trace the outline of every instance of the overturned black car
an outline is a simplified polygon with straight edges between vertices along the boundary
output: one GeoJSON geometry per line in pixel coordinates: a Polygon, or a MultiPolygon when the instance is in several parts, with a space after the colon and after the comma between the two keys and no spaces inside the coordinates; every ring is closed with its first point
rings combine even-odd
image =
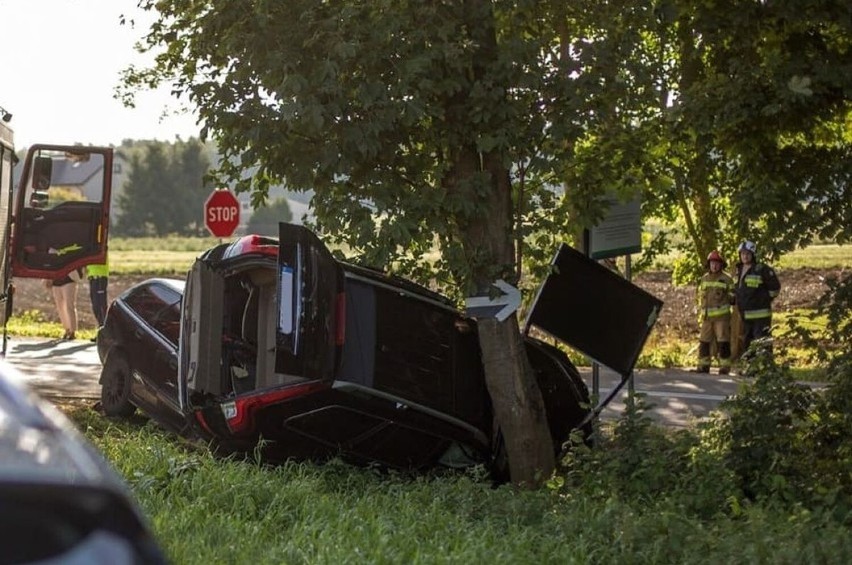
{"type": "MultiPolygon", "coordinates": [[[[249,235],[203,252],[184,281],[150,279],[125,292],[113,303],[97,341],[102,363],[102,405],[107,415],[130,415],[137,407],[163,425],[183,435],[203,437],[228,450],[251,451],[261,442],[263,456],[272,459],[286,457],[321,458],[340,456],[351,461],[407,469],[485,464],[505,476],[501,434],[495,421],[483,373],[475,320],[464,315],[445,297],[409,281],[336,260],[314,234],[301,226],[280,224],[280,239],[249,235]]],[[[565,246],[557,258],[572,264],[554,265],[554,274],[542,288],[537,299],[547,311],[534,324],[555,336],[572,334],[605,364],[629,373],[661,304],[635,286],[565,246]],[[578,271],[568,284],[587,284],[604,309],[623,302],[625,315],[616,328],[592,323],[591,331],[582,331],[595,300],[563,300],[574,312],[554,303],[562,292],[557,271],[566,269],[578,271]],[[600,334],[626,344],[599,348],[600,334]]],[[[554,346],[526,335],[526,351],[543,394],[555,450],[559,450],[573,429],[583,424],[588,433],[589,397],[587,387],[566,355],[554,346]]]]}

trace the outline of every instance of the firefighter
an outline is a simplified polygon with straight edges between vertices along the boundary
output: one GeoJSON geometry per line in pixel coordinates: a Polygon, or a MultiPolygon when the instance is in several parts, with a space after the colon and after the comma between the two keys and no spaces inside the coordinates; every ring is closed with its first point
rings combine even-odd
{"type": "Polygon", "coordinates": [[[756,260],[756,244],[750,241],[743,241],[738,248],[740,262],[736,264],[736,277],[735,296],[741,319],[743,323],[743,350],[747,351],[753,340],[770,336],[771,316],[771,304],[780,292],[780,284],[774,269],[756,260]]]}
{"type": "Polygon", "coordinates": [[[718,251],[714,250],[708,255],[705,266],[707,271],[699,281],[697,296],[701,328],[699,338],[699,357],[696,372],[709,373],[711,361],[711,342],[715,339],[718,348],[719,360],[719,374],[728,374],[731,366],[731,308],[734,284],[732,278],[723,271],[727,264],[718,251]]]}
{"type": "MultiPolygon", "coordinates": [[[[103,326],[108,306],[107,290],[109,275],[109,267],[108,262],[101,264],[91,264],[86,267],[86,276],[89,282],[90,299],[93,313],[99,327],[103,326]]],[[[96,341],[93,337],[92,341],[96,341]]]]}

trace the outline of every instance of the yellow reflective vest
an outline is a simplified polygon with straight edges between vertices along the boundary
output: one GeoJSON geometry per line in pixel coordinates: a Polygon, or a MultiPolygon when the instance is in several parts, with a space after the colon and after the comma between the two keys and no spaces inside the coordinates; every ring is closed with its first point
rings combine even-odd
{"type": "Polygon", "coordinates": [[[87,278],[109,277],[109,267],[107,262],[103,264],[91,264],[86,266],[86,272],[87,278]]]}
{"type": "Polygon", "coordinates": [[[730,316],[734,285],[732,277],[721,271],[716,273],[709,272],[702,276],[699,282],[697,296],[700,320],[730,316]]]}

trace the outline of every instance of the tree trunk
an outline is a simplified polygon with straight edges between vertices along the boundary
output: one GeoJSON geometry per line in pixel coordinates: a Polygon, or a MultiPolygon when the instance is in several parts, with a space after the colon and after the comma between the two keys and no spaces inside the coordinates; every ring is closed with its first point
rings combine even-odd
{"type": "MultiPolygon", "coordinates": [[[[547,422],[542,396],[530,366],[516,316],[512,316],[501,323],[493,319],[479,320],[479,340],[487,384],[498,426],[503,436],[508,457],[512,483],[533,489],[549,478],[555,466],[554,449],[547,422]]],[[[498,151],[482,153],[477,150],[474,134],[469,140],[450,150],[448,157],[451,166],[444,180],[447,190],[454,198],[477,204],[469,212],[460,214],[455,219],[473,285],[479,293],[487,293],[492,283],[500,277],[515,284],[515,251],[513,243],[512,196],[508,163],[498,151]]],[[[471,72],[474,81],[483,79],[486,68],[498,59],[498,48],[490,2],[486,0],[466,0],[462,7],[469,23],[467,27],[478,50],[471,72]]],[[[467,118],[467,89],[462,89],[447,100],[447,119],[454,124],[464,123],[467,118]]]]}
{"type": "MultiPolygon", "coordinates": [[[[480,345],[487,385],[497,421],[505,442],[512,482],[524,488],[535,488],[548,479],[555,467],[554,449],[547,422],[542,395],[529,364],[517,317],[513,315],[500,324],[495,318],[478,321],[480,345]]],[[[512,275],[513,257],[511,186],[508,171],[497,154],[481,155],[472,151],[459,153],[457,172],[485,169],[490,187],[482,212],[467,220],[462,234],[466,252],[471,259],[474,281],[479,291],[484,292],[497,277],[512,275]]]]}
{"type": "Polygon", "coordinates": [[[480,343],[487,385],[492,401],[496,418],[503,436],[508,456],[510,475],[512,482],[524,488],[535,488],[548,479],[555,466],[555,455],[547,423],[542,394],[534,378],[526,356],[524,344],[519,331],[517,317],[513,315],[502,323],[494,319],[482,320],[478,323],[480,343]]]}

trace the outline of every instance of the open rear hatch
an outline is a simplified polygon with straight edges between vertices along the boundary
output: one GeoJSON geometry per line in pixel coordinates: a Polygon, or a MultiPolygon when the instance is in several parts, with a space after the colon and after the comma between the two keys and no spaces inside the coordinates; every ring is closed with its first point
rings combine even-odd
{"type": "Polygon", "coordinates": [[[312,379],[332,379],[340,360],[340,354],[344,339],[345,314],[343,270],[322,242],[311,231],[301,226],[279,223],[278,283],[275,372],[295,375],[312,379]]]}
{"type": "Polygon", "coordinates": [[[252,248],[205,254],[196,261],[188,275],[183,305],[179,383],[182,409],[196,408],[237,396],[262,395],[267,391],[306,381],[331,381],[339,361],[342,341],[343,272],[325,246],[306,228],[281,223],[277,256],[252,248]],[[245,304],[237,304],[241,313],[241,330],[234,337],[233,320],[226,322],[240,299],[245,304]],[[235,346],[241,347],[238,371],[234,360],[235,346]],[[239,280],[245,292],[233,292],[239,280]]]}

